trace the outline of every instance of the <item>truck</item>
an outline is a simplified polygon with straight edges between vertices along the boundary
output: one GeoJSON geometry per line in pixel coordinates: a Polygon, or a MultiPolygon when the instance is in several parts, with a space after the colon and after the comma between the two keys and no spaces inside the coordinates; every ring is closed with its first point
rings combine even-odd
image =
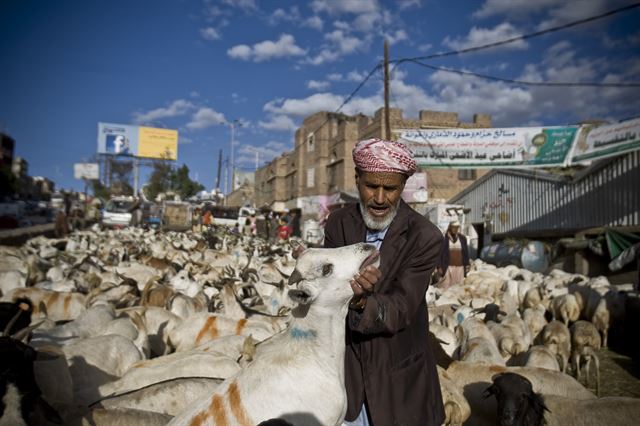
{"type": "Polygon", "coordinates": [[[184,231],[192,229],[193,212],[194,208],[191,204],[184,202],[177,202],[165,201],[162,210],[162,229],[172,231],[184,231]]]}

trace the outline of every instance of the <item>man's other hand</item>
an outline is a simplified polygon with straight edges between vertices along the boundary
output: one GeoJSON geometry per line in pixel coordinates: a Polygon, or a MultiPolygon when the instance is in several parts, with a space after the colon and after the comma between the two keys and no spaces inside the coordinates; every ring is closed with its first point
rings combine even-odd
{"type": "Polygon", "coordinates": [[[363,269],[357,274],[354,277],[350,282],[354,294],[358,296],[365,295],[372,293],[375,285],[381,277],[381,273],[379,269],[373,265],[369,265],[363,269]]]}

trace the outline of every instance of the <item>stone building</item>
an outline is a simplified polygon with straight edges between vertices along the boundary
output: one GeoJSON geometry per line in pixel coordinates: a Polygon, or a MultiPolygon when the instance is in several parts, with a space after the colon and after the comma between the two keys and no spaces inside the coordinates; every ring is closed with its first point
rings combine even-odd
{"type": "MultiPolygon", "coordinates": [[[[354,165],[351,154],[354,145],[359,140],[376,137],[385,137],[384,109],[380,108],[372,117],[361,114],[353,116],[327,112],[319,112],[304,119],[300,128],[296,131],[293,151],[283,154],[256,171],[255,187],[256,207],[268,206],[276,210],[300,208],[308,198],[344,193],[352,195],[357,194],[355,180],[354,165]]],[[[482,114],[475,114],[472,122],[461,122],[457,113],[430,111],[420,111],[418,119],[404,119],[401,109],[391,108],[390,113],[390,123],[393,137],[395,130],[415,128],[427,129],[448,128],[484,128],[491,127],[491,116],[482,114]]],[[[472,183],[487,172],[483,170],[445,169],[422,170],[427,174],[427,183],[429,199],[449,199],[472,183]]]]}

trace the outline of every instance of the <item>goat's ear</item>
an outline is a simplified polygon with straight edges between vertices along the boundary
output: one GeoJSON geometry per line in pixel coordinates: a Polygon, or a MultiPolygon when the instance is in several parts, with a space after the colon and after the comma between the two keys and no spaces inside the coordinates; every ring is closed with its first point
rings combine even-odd
{"type": "Polygon", "coordinates": [[[292,257],[296,259],[308,248],[299,240],[293,239],[291,240],[290,241],[290,246],[292,250],[292,257]]]}
{"type": "Polygon", "coordinates": [[[489,398],[491,396],[497,394],[495,385],[491,384],[487,389],[486,388],[482,395],[482,398],[485,399],[489,398]]]}

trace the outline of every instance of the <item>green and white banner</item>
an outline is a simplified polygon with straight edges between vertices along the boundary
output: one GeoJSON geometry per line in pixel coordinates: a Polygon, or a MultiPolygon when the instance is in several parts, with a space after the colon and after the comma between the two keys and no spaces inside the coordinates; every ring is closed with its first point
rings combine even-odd
{"type": "Polygon", "coordinates": [[[571,156],[571,163],[575,163],[618,155],[628,152],[640,149],[640,118],[636,118],[628,121],[596,127],[585,126],[580,129],[571,156]]]}
{"type": "Polygon", "coordinates": [[[479,129],[439,129],[435,130],[419,129],[407,129],[395,131],[398,136],[398,141],[406,144],[413,153],[419,166],[464,168],[535,167],[564,167],[579,127],[575,126],[561,127],[497,128],[479,129]]]}
{"type": "Polygon", "coordinates": [[[626,153],[640,149],[640,118],[599,126],[562,126],[511,128],[464,129],[393,129],[398,141],[404,143],[413,152],[418,165],[432,167],[463,168],[500,168],[563,167],[626,153]]]}

